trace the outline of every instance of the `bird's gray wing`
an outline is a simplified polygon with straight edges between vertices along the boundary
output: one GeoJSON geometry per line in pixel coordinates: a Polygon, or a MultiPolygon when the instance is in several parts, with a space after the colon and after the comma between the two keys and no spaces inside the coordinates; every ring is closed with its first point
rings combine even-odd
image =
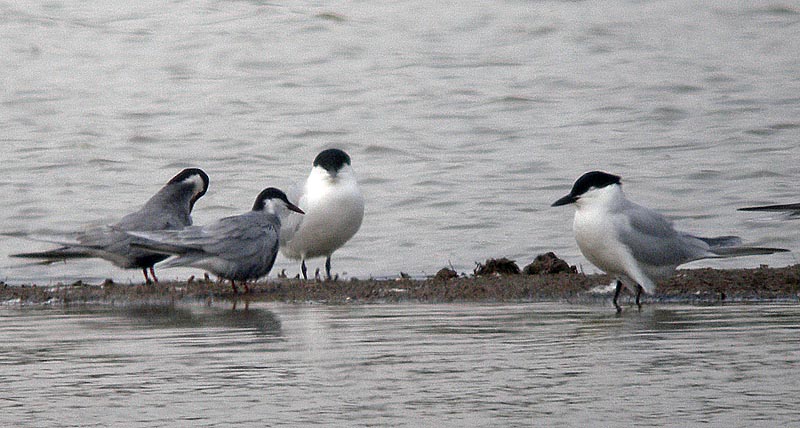
{"type": "Polygon", "coordinates": [[[105,226],[87,230],[78,234],[77,239],[78,245],[97,248],[102,248],[111,251],[122,248],[127,247],[131,238],[122,231],[117,229],[112,226],[105,226]]]}
{"type": "Polygon", "coordinates": [[[247,214],[222,220],[214,225],[208,232],[212,238],[203,243],[202,247],[204,252],[230,260],[243,260],[262,256],[269,247],[278,242],[278,225],[261,212],[252,212],[247,214]]]}
{"type": "Polygon", "coordinates": [[[123,231],[146,231],[170,229],[174,229],[186,226],[175,224],[177,223],[169,213],[161,212],[157,210],[149,209],[145,210],[144,208],[126,215],[111,227],[123,231]]]}
{"type": "Polygon", "coordinates": [[[125,233],[110,227],[98,227],[68,236],[56,237],[24,236],[27,239],[55,244],[61,246],[50,250],[36,252],[12,254],[13,257],[32,258],[44,260],[48,262],[78,258],[91,258],[96,257],[105,259],[123,268],[136,267],[137,258],[144,257],[150,254],[144,250],[131,248],[130,244],[133,238],[125,233]]]}
{"type": "Polygon", "coordinates": [[[629,248],[634,258],[641,263],[653,266],[676,266],[708,255],[708,244],[690,235],[676,231],[670,221],[660,214],[650,209],[628,201],[615,218],[620,241],[629,248]]]}
{"type": "Polygon", "coordinates": [[[174,204],[166,203],[162,204],[147,204],[140,209],[125,216],[118,222],[112,226],[116,229],[124,231],[147,231],[160,230],[179,229],[191,224],[191,217],[187,210],[181,209],[174,204]]]}
{"type": "Polygon", "coordinates": [[[83,248],[89,248],[95,256],[103,258],[123,267],[136,267],[139,262],[137,260],[153,256],[152,252],[139,248],[132,247],[131,245],[136,239],[125,233],[112,227],[103,227],[90,230],[80,234],[78,238],[83,248]]]}
{"type": "Polygon", "coordinates": [[[192,224],[191,213],[191,199],[195,191],[191,184],[170,182],[163,187],[146,202],[140,209],[125,216],[112,227],[125,231],[147,231],[156,230],[179,229],[192,224]]]}
{"type": "Polygon", "coordinates": [[[261,277],[269,272],[275,260],[278,249],[279,234],[277,217],[272,217],[273,222],[261,212],[253,212],[246,215],[225,219],[205,229],[206,235],[194,241],[201,247],[201,251],[194,251],[183,254],[169,262],[166,266],[192,266],[210,269],[217,274],[229,278],[249,279],[261,277]],[[220,263],[223,259],[227,263],[220,263]]]}
{"type": "Polygon", "coordinates": [[[198,226],[189,226],[183,229],[177,230],[143,231],[133,231],[125,232],[133,237],[132,246],[134,247],[169,255],[180,255],[195,251],[201,251],[202,248],[200,244],[205,237],[204,227],[198,226]]]}
{"type": "Polygon", "coordinates": [[[197,255],[214,256],[230,260],[235,260],[252,256],[263,250],[265,243],[265,230],[267,239],[274,239],[277,243],[278,235],[277,229],[274,224],[264,221],[263,216],[248,214],[223,218],[216,222],[205,226],[190,226],[180,230],[170,231],[138,232],[131,232],[132,235],[145,239],[144,243],[134,245],[157,251],[178,255],[183,255],[193,253],[197,255]]]}
{"type": "Polygon", "coordinates": [[[68,246],[69,251],[76,252],[84,251],[85,253],[94,257],[99,257],[110,261],[116,265],[124,268],[145,267],[160,260],[157,252],[133,245],[141,240],[130,235],[118,227],[118,224],[91,229],[77,235],[78,245],[68,246]]]}

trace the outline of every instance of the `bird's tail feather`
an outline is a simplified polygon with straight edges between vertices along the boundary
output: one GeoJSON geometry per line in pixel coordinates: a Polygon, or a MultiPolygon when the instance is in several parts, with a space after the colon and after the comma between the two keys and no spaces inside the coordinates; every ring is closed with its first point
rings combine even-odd
{"type": "Polygon", "coordinates": [[[731,257],[755,255],[764,255],[776,253],[786,252],[790,251],[788,249],[763,247],[721,247],[712,249],[712,252],[719,257],[731,257]]]}
{"type": "Polygon", "coordinates": [[[13,233],[3,233],[0,235],[24,239],[31,241],[47,243],[61,246],[47,251],[10,254],[9,257],[39,259],[43,259],[43,264],[70,259],[96,257],[95,251],[98,247],[81,243],[75,237],[67,235],[49,235],[35,234],[13,233]]]}
{"type": "Polygon", "coordinates": [[[38,259],[43,259],[43,263],[47,264],[53,262],[67,259],[88,258],[96,257],[90,252],[86,250],[88,249],[69,247],[63,247],[57,249],[39,252],[22,253],[12,254],[9,255],[10,257],[38,259]]]}
{"type": "Polygon", "coordinates": [[[788,252],[789,250],[781,248],[761,247],[753,247],[741,246],[742,242],[741,237],[729,235],[730,236],[723,236],[710,238],[696,237],[708,244],[712,253],[717,257],[724,258],[731,257],[755,255],[764,255],[783,252],[788,252]]]}

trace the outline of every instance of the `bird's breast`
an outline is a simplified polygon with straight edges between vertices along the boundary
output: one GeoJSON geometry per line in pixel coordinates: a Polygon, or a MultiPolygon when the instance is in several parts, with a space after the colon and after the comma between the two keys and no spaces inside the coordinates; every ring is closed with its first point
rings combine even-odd
{"type": "Polygon", "coordinates": [[[613,220],[608,216],[592,212],[576,212],[573,225],[576,241],[583,255],[596,266],[607,273],[613,275],[625,273],[626,269],[625,262],[628,258],[626,253],[628,249],[619,241],[614,229],[613,220]]]}

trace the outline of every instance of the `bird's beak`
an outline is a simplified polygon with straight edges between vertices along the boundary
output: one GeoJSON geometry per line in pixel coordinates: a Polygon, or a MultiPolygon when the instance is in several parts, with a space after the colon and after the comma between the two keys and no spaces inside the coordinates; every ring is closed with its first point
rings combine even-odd
{"type": "Polygon", "coordinates": [[[302,214],[305,214],[304,211],[295,205],[291,203],[287,203],[286,205],[289,210],[302,214]]]}
{"type": "Polygon", "coordinates": [[[566,205],[569,204],[576,202],[578,198],[570,194],[569,194],[554,202],[551,206],[553,207],[566,205]]]}

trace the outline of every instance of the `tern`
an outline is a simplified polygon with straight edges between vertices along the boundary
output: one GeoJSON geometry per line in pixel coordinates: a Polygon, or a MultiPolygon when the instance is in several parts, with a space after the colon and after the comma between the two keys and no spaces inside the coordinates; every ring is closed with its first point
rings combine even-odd
{"type": "Polygon", "coordinates": [[[285,208],[303,215],[302,210],[290,202],[283,191],[270,187],[260,192],[251,210],[243,214],[226,217],[208,225],[187,227],[180,230],[150,231],[130,231],[129,234],[141,240],[134,243],[135,246],[161,254],[174,256],[163,263],[163,267],[194,267],[204,269],[224,279],[230,280],[234,293],[238,293],[236,281],[243,283],[246,293],[250,291],[247,285],[247,280],[256,280],[268,274],[274,264],[279,248],[279,237],[281,225],[280,215],[285,208]]]}
{"type": "Polygon", "coordinates": [[[735,236],[704,238],[675,230],[671,222],[652,209],[633,203],[625,197],[621,187],[621,177],[604,172],[592,171],[584,174],[575,182],[569,194],[557,200],[552,206],[575,204],[576,208],[573,225],[576,241],[582,253],[591,263],[616,279],[616,286],[613,302],[618,312],[622,310],[616,301],[623,286],[636,293],[636,304],[640,307],[639,299],[642,292],[652,294],[655,290],[656,282],[672,275],[678,266],[698,259],[768,254],[789,251],[781,248],[741,247],[741,239],[735,236]]]}
{"type": "Polygon", "coordinates": [[[349,155],[343,151],[335,148],[325,150],[319,153],[314,160],[310,174],[302,187],[295,187],[288,196],[307,214],[302,216],[289,212],[281,229],[280,244],[282,254],[291,259],[300,259],[303,279],[307,279],[306,259],[326,256],[325,266],[327,279],[331,280],[331,255],[355,235],[362,223],[364,212],[364,200],[358,185],[349,155]]]}
{"type": "Polygon", "coordinates": [[[151,283],[148,268],[154,282],[158,282],[153,265],[167,258],[162,254],[130,246],[134,238],[124,232],[133,230],[148,231],[179,229],[192,224],[191,212],[197,200],[205,194],[209,185],[209,176],[199,168],[187,168],[175,176],[153,196],[137,211],[124,216],[120,221],[112,225],[90,229],[76,234],[73,241],[28,237],[29,239],[53,243],[62,246],[51,250],[39,252],[12,254],[12,257],[43,259],[43,264],[77,258],[102,258],[121,268],[128,269],[141,268],[147,284],[151,283]]]}

